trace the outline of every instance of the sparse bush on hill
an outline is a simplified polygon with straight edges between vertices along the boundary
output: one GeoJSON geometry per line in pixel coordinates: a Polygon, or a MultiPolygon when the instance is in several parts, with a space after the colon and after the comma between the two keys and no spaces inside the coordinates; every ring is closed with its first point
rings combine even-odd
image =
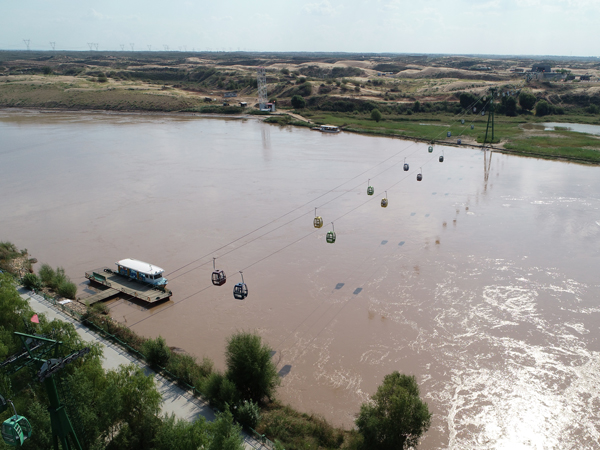
{"type": "Polygon", "coordinates": [[[306,102],[304,98],[300,95],[294,95],[291,99],[291,103],[294,108],[296,109],[300,109],[305,107],[306,106],[306,102]]]}

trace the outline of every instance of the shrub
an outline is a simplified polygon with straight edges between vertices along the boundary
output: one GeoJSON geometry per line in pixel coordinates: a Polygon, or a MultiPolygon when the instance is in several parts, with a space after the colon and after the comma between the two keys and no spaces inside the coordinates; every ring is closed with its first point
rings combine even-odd
{"type": "Polygon", "coordinates": [[[251,401],[245,401],[238,405],[237,409],[235,414],[236,418],[241,425],[245,427],[255,428],[260,420],[260,409],[257,403],[251,401]]]}
{"type": "Polygon", "coordinates": [[[91,307],[92,312],[102,315],[109,315],[110,311],[110,309],[106,304],[101,302],[94,303],[91,307]]]}
{"type": "Polygon", "coordinates": [[[70,299],[74,300],[76,298],[77,290],[77,286],[73,283],[67,280],[65,280],[58,285],[57,292],[60,296],[70,299]]]}
{"type": "Polygon", "coordinates": [[[42,286],[42,282],[38,276],[32,273],[28,273],[23,277],[22,282],[23,286],[27,288],[32,290],[35,289],[40,289],[42,286]]]}
{"type": "Polygon", "coordinates": [[[527,111],[531,111],[535,105],[537,98],[533,94],[526,92],[521,92],[519,96],[519,104],[523,109],[527,111]]]}
{"type": "Polygon", "coordinates": [[[375,122],[379,122],[381,120],[382,116],[381,112],[377,109],[373,109],[371,112],[371,119],[377,121],[375,122]]]}
{"type": "Polygon", "coordinates": [[[284,75],[289,75],[290,73],[289,69],[285,68],[283,68],[279,71],[284,75]]]}
{"type": "Polygon", "coordinates": [[[539,116],[543,116],[547,115],[551,113],[551,106],[544,100],[542,100],[537,103],[536,108],[536,115],[539,116]]]}
{"type": "Polygon", "coordinates": [[[225,354],[227,367],[226,377],[235,384],[243,399],[261,402],[265,397],[271,399],[280,380],[276,368],[271,359],[271,348],[263,344],[260,337],[256,334],[245,332],[239,332],[229,337],[225,354]]]}
{"type": "Polygon", "coordinates": [[[167,345],[166,342],[162,336],[157,337],[159,338],[153,339],[149,339],[144,343],[142,347],[142,351],[145,355],[146,359],[151,367],[165,367],[169,361],[171,354],[170,350],[167,345]]]}
{"type": "Polygon", "coordinates": [[[202,390],[207,397],[210,403],[219,409],[223,411],[239,403],[240,399],[240,395],[234,383],[226,378],[223,374],[217,373],[212,373],[204,382],[202,390]]]}
{"type": "Polygon", "coordinates": [[[42,68],[44,76],[45,75],[49,75],[53,73],[52,67],[46,66],[42,68]]]}
{"type": "Polygon", "coordinates": [[[291,99],[291,103],[294,108],[296,109],[300,109],[305,107],[306,106],[306,102],[304,98],[300,95],[294,95],[291,99]]]}

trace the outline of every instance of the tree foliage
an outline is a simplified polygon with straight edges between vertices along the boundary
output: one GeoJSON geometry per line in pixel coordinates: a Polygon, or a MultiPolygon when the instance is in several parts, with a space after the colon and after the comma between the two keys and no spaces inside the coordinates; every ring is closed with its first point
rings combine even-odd
{"type": "Polygon", "coordinates": [[[227,367],[226,377],[234,383],[243,399],[260,403],[266,398],[272,398],[280,381],[276,368],[271,359],[271,347],[262,344],[261,338],[256,334],[245,332],[239,332],[229,337],[225,354],[227,367]]]}
{"type": "Polygon", "coordinates": [[[415,377],[401,374],[396,371],[384,377],[383,383],[372,397],[372,403],[363,404],[355,423],[363,437],[365,449],[394,450],[412,448],[416,448],[420,438],[429,428],[432,419],[427,404],[420,399],[418,386],[415,377]]]}
{"type": "Polygon", "coordinates": [[[551,106],[548,102],[544,100],[540,100],[536,105],[536,115],[539,116],[543,116],[547,115],[551,113],[551,106]]]}
{"type": "Polygon", "coordinates": [[[165,367],[169,361],[171,356],[171,352],[169,348],[166,343],[165,339],[161,335],[155,339],[149,339],[143,344],[142,351],[146,357],[146,358],[151,367],[165,367]]]}
{"type": "Polygon", "coordinates": [[[377,122],[378,122],[382,119],[382,115],[379,109],[373,109],[371,112],[371,119],[377,122]]]}
{"type": "Polygon", "coordinates": [[[306,102],[304,98],[300,95],[294,95],[291,99],[291,103],[294,108],[296,109],[300,109],[305,107],[306,106],[306,102]]]}
{"type": "Polygon", "coordinates": [[[531,111],[535,105],[537,98],[533,94],[526,92],[521,92],[519,96],[519,104],[521,108],[527,111],[531,111]]]}

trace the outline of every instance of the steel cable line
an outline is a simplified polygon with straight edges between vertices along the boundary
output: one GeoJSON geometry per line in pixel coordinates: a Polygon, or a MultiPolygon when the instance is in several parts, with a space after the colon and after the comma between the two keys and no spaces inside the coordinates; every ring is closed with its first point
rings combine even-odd
{"type": "MultiPolygon", "coordinates": [[[[301,237],[279,249],[243,268],[242,271],[243,271],[265,260],[317,232],[319,230],[314,230],[309,233],[301,237]]],[[[363,175],[374,168],[391,159],[409,148],[417,142],[413,142],[406,148],[387,158],[383,161],[369,169],[323,194],[316,199],[318,199],[358,177],[363,175]]],[[[312,211],[311,210],[292,220],[248,242],[237,248],[231,250],[224,255],[226,255],[280,228],[302,217],[312,211]]],[[[158,312],[157,314],[166,310],[214,286],[211,284],[178,301],[158,312]]],[[[333,222],[340,220],[352,212],[353,212],[371,201],[372,201],[376,198],[372,197],[333,220],[333,222]]],[[[390,190],[408,178],[408,174],[387,188],[386,190],[390,190]]],[[[132,327],[156,315],[155,313],[130,325],[132,327]]],[[[344,192],[338,196],[322,205],[325,205],[356,188],[356,187],[344,192]]],[[[311,202],[308,202],[280,217],[284,217],[300,208],[305,206],[311,202]]],[[[178,275],[178,277],[184,275],[184,274],[208,264],[209,261],[198,266],[183,274],[178,275]]],[[[210,253],[182,267],[186,267],[203,258],[210,255],[210,253]]],[[[436,157],[432,156],[421,165],[425,165],[431,162],[431,160],[436,157]]],[[[476,104],[483,95],[482,95],[468,107],[472,109],[472,105],[476,104]]],[[[390,166],[375,176],[377,176],[391,168],[390,166]]],[[[466,115],[469,110],[465,109],[465,112],[461,115],[466,115]]],[[[259,227],[257,230],[265,227],[269,224],[259,227]]],[[[255,230],[245,235],[245,236],[252,234],[255,230]]],[[[444,134],[441,131],[437,136],[444,134]]],[[[417,152],[419,150],[415,150],[411,155],[417,152]]],[[[271,223],[280,219],[276,219],[270,222],[271,223]]],[[[400,163],[398,162],[393,165],[392,167],[400,163]]],[[[173,273],[182,268],[180,268],[175,271],[173,273]]],[[[236,241],[240,239],[239,237],[236,241]]]]}
{"type": "MultiPolygon", "coordinates": [[[[361,176],[386,162],[404,152],[417,143],[416,141],[410,143],[407,147],[368,169],[358,175],[331,189],[319,196],[315,198],[271,221],[220,247],[182,266],[166,275],[169,276],[198,261],[211,255],[215,252],[227,247],[232,244],[270,225],[284,217],[317,200],[332,192],[353,180],[361,176]]],[[[268,234],[281,228],[281,227],[291,223],[307,214],[308,212],[296,218],[247,242],[241,246],[226,253],[226,255],[268,234]]],[[[336,199],[359,187],[363,182],[359,184],[319,206],[319,208],[324,206],[336,199]]],[[[462,113],[460,117],[466,114],[480,100],[481,95],[462,113]]],[[[372,176],[373,179],[401,163],[397,162],[376,175],[372,176]]],[[[173,279],[177,278],[205,265],[211,261],[207,261],[199,266],[175,277],[173,279]]],[[[432,140],[435,141],[444,132],[441,132],[432,140]]],[[[411,156],[418,151],[418,149],[408,155],[411,156]]]]}

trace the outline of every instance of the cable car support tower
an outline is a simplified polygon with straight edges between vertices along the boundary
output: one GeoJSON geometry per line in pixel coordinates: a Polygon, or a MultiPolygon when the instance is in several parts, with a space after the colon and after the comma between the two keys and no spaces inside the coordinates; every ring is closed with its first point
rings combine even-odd
{"type": "Polygon", "coordinates": [[[257,70],[257,78],[258,96],[259,110],[263,111],[267,109],[267,90],[266,73],[266,69],[263,67],[259,67],[257,70]]]}
{"type": "Polygon", "coordinates": [[[491,99],[488,103],[488,119],[487,123],[486,132],[483,144],[484,148],[488,140],[488,132],[490,128],[490,122],[491,124],[491,135],[490,144],[494,142],[494,114],[495,110],[494,105],[494,98],[496,95],[496,89],[497,88],[494,87],[490,88],[491,95],[491,99]]]}
{"type": "Polygon", "coordinates": [[[62,342],[39,335],[33,335],[16,332],[14,334],[20,338],[23,345],[23,350],[11,356],[4,361],[0,363],[0,369],[5,369],[8,374],[12,374],[24,368],[34,365],[38,368],[37,380],[44,383],[50,404],[48,410],[50,414],[53,446],[55,450],[59,450],[59,440],[63,450],[69,450],[74,449],[83,450],[65,408],[61,403],[54,377],[65,365],[85,355],[91,350],[87,347],[63,357],[59,357],[59,350],[62,342]],[[74,445],[69,444],[69,436],[74,445]]]}

